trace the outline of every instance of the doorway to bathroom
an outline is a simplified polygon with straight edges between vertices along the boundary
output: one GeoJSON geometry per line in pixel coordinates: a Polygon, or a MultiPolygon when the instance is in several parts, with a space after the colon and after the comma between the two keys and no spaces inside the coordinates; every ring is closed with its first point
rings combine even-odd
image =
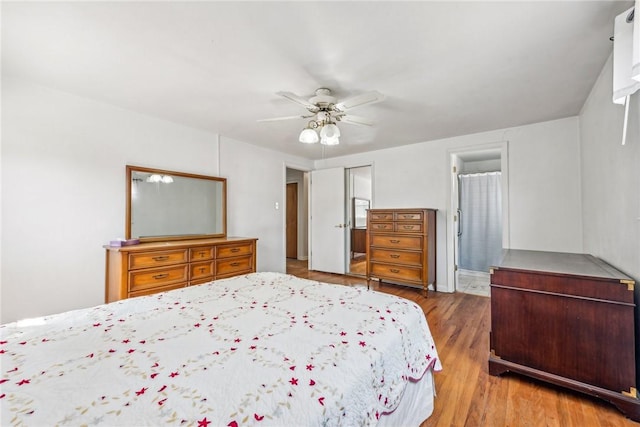
{"type": "Polygon", "coordinates": [[[452,153],[452,204],[454,215],[453,252],[455,263],[453,267],[453,283],[455,291],[490,297],[490,267],[500,262],[505,239],[503,233],[505,221],[505,191],[503,147],[496,148],[452,153]]]}

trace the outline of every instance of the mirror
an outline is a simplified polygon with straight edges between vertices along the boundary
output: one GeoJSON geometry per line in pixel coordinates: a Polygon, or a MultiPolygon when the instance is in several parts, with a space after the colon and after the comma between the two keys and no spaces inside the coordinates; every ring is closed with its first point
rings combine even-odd
{"type": "Polygon", "coordinates": [[[353,197],[353,210],[352,208],[353,215],[353,219],[352,223],[354,228],[366,228],[367,220],[367,211],[370,207],[370,200],[364,199],[353,197]]]}
{"type": "Polygon", "coordinates": [[[138,238],[142,241],[175,240],[194,238],[215,237],[226,237],[226,179],[217,177],[146,168],[128,165],[126,169],[127,177],[127,197],[125,238],[130,239],[138,238]]]}

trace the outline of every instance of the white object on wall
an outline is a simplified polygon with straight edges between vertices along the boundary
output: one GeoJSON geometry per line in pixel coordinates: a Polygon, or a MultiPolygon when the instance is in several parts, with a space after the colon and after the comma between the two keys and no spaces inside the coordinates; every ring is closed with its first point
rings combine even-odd
{"type": "Polygon", "coordinates": [[[640,81],[640,17],[635,18],[635,10],[640,11],[640,0],[635,0],[634,11],[633,28],[632,47],[632,52],[631,75],[634,80],[640,81]]]}
{"type": "Polygon", "coordinates": [[[637,91],[640,87],[640,82],[635,79],[632,73],[632,59],[635,55],[634,42],[634,22],[627,22],[627,17],[633,12],[634,8],[631,8],[616,16],[614,23],[614,64],[613,87],[613,102],[622,105],[626,104],[626,98],[637,91]]]}
{"type": "Polygon", "coordinates": [[[615,17],[614,24],[614,60],[613,83],[613,103],[624,105],[625,109],[623,122],[622,145],[626,143],[630,97],[633,94],[640,88],[640,31],[638,22],[640,18],[634,19],[634,6],[615,17]]]}

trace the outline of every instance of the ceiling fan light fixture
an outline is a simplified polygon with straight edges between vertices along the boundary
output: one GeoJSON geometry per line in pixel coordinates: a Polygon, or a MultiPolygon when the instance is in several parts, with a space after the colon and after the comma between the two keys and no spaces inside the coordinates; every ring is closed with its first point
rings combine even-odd
{"type": "Polygon", "coordinates": [[[319,141],[319,137],[317,133],[317,132],[312,129],[308,128],[304,128],[306,129],[303,129],[299,136],[299,142],[307,144],[311,144],[316,143],[319,141]]]}
{"type": "Polygon", "coordinates": [[[340,131],[338,127],[334,124],[333,123],[329,123],[325,125],[321,129],[320,133],[320,137],[323,138],[331,139],[335,138],[337,139],[340,135],[340,131]]]}
{"type": "Polygon", "coordinates": [[[320,141],[322,143],[321,144],[329,146],[336,145],[340,144],[339,143],[339,137],[337,136],[333,137],[322,137],[320,141]]]}
{"type": "Polygon", "coordinates": [[[355,125],[372,126],[373,121],[346,113],[346,110],[378,102],[384,100],[384,95],[376,91],[365,92],[339,101],[328,88],[318,88],[312,98],[307,99],[290,92],[277,92],[277,94],[293,102],[306,108],[311,115],[301,115],[258,120],[262,122],[303,118],[312,118],[299,135],[299,143],[312,144],[319,142],[324,145],[338,145],[341,132],[335,122],[347,123],[355,125]]]}

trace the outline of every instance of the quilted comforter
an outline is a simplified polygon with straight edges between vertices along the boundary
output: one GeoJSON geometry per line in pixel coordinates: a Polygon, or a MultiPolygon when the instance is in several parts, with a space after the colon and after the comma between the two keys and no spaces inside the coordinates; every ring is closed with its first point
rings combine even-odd
{"type": "Polygon", "coordinates": [[[193,425],[197,427],[255,425],[375,425],[379,417],[396,409],[408,381],[418,381],[428,369],[442,369],[423,311],[418,305],[405,299],[360,288],[326,284],[277,273],[256,273],[226,280],[16,323],[0,326],[0,425],[193,425]]]}

